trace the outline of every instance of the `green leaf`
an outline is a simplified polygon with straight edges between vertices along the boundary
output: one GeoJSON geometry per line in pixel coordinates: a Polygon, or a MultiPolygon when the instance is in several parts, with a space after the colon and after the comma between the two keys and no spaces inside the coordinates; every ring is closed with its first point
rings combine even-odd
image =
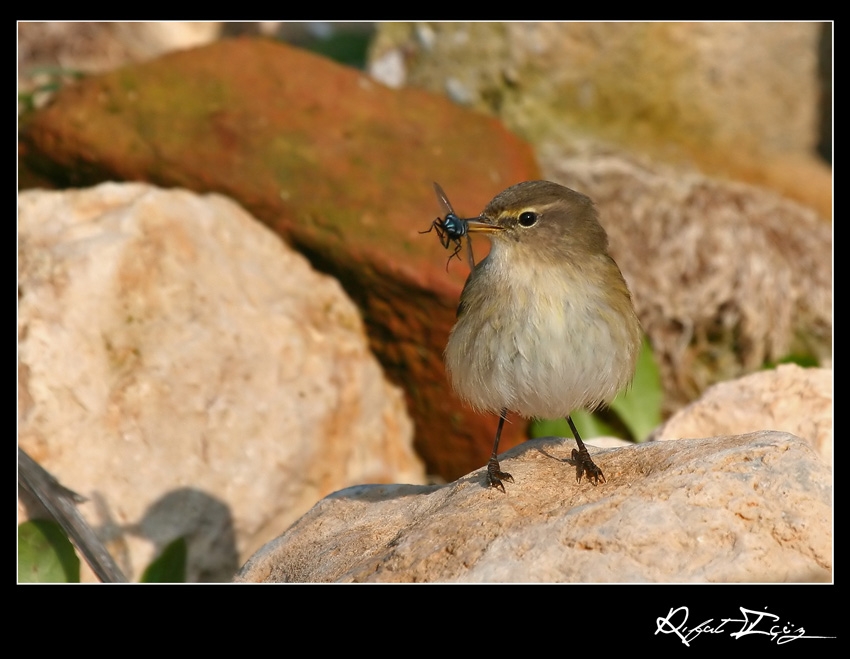
{"type": "MultiPolygon", "coordinates": [[[[619,437],[624,433],[618,432],[612,424],[601,414],[591,413],[584,410],[579,410],[571,414],[572,419],[581,436],[590,438],[594,437],[607,436],[619,437]]],[[[564,436],[569,437],[573,436],[565,420],[566,433],[564,436]]]]}
{"type": "Polygon", "coordinates": [[[529,435],[531,438],[544,437],[557,437],[570,436],[570,429],[565,419],[533,419],[529,427],[529,435]]]}
{"type": "Polygon", "coordinates": [[[187,547],[184,537],[179,537],[167,545],[160,554],[146,569],[141,578],[141,583],[185,583],[186,575],[187,547]]]}
{"type": "Polygon", "coordinates": [[[792,363],[805,368],[816,367],[820,365],[818,359],[811,355],[799,354],[790,354],[774,362],[770,361],[766,362],[762,368],[765,370],[776,368],[780,364],[792,363]]]}
{"type": "Polygon", "coordinates": [[[22,583],[76,583],[80,581],[80,561],[73,546],[59,525],[51,520],[31,520],[18,525],[18,580],[22,583]]]}
{"type": "MultiPolygon", "coordinates": [[[[615,429],[600,416],[583,410],[578,410],[570,415],[582,438],[604,436],[616,436],[621,435],[615,429]]],[[[531,422],[529,434],[532,437],[573,437],[566,419],[538,419],[531,422]]]]}
{"type": "Polygon", "coordinates": [[[661,422],[661,408],[663,397],[660,373],[652,353],[648,340],[644,337],[638,359],[635,376],[631,387],[617,396],[612,402],[610,406],[630,432],[633,438],[638,442],[643,441],[661,422]]]}
{"type": "Polygon", "coordinates": [[[368,57],[368,51],[371,40],[371,35],[366,33],[348,32],[338,32],[327,37],[317,39],[307,44],[307,49],[345,65],[364,70],[368,57]]]}

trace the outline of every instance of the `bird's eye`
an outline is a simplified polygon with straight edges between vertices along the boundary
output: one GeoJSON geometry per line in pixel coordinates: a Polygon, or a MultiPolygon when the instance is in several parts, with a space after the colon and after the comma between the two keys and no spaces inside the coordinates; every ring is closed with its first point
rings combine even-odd
{"type": "Polygon", "coordinates": [[[530,227],[534,225],[538,220],[538,215],[533,212],[527,211],[520,214],[519,219],[519,224],[524,227],[530,227]]]}

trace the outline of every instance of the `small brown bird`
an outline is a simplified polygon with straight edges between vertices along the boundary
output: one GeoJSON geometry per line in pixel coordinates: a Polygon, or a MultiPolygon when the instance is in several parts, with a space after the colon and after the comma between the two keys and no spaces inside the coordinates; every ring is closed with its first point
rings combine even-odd
{"type": "Polygon", "coordinates": [[[456,393],[476,410],[494,412],[500,417],[488,466],[488,485],[504,490],[503,481],[513,482],[512,475],[501,471],[497,456],[500,436],[509,409],[527,418],[566,418],[579,448],[571,453],[579,483],[584,474],[595,485],[606,480],[602,470],[593,462],[569,414],[580,408],[593,409],[608,403],[632,381],[641,340],[641,330],[624,277],[608,252],[608,238],[589,197],[549,181],[529,181],[512,186],[495,197],[477,219],[467,221],[467,231],[486,233],[491,242],[491,253],[472,269],[462,292],[455,325],[447,342],[445,361],[450,382],[456,393]]]}

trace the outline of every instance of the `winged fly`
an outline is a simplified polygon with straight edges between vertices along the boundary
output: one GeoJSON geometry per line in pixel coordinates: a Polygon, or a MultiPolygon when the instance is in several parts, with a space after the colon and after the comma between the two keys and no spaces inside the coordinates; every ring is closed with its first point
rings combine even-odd
{"type": "Polygon", "coordinates": [[[474,268],[475,265],[471,242],[468,231],[468,220],[460,218],[454,211],[445,193],[439,184],[433,182],[434,187],[438,200],[445,215],[434,220],[428,230],[419,232],[423,234],[435,230],[443,247],[448,249],[450,244],[454,242],[454,250],[447,261],[446,270],[452,258],[460,258],[459,254],[462,249],[461,239],[466,235],[467,243],[467,251],[470,268],[474,268]]]}

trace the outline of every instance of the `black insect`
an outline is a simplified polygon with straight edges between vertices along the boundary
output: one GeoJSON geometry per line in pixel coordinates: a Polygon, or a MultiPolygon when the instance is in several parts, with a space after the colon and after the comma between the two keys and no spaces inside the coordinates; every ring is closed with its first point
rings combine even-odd
{"type": "Polygon", "coordinates": [[[419,232],[423,234],[436,230],[439,239],[444,248],[448,248],[450,243],[454,243],[454,250],[447,261],[446,267],[447,271],[451,259],[456,257],[460,259],[459,254],[462,249],[461,237],[467,236],[467,250],[470,268],[474,268],[475,263],[468,231],[468,220],[460,218],[454,211],[445,193],[439,184],[434,182],[434,188],[439,202],[445,213],[445,217],[439,217],[433,221],[428,230],[419,232]]]}

